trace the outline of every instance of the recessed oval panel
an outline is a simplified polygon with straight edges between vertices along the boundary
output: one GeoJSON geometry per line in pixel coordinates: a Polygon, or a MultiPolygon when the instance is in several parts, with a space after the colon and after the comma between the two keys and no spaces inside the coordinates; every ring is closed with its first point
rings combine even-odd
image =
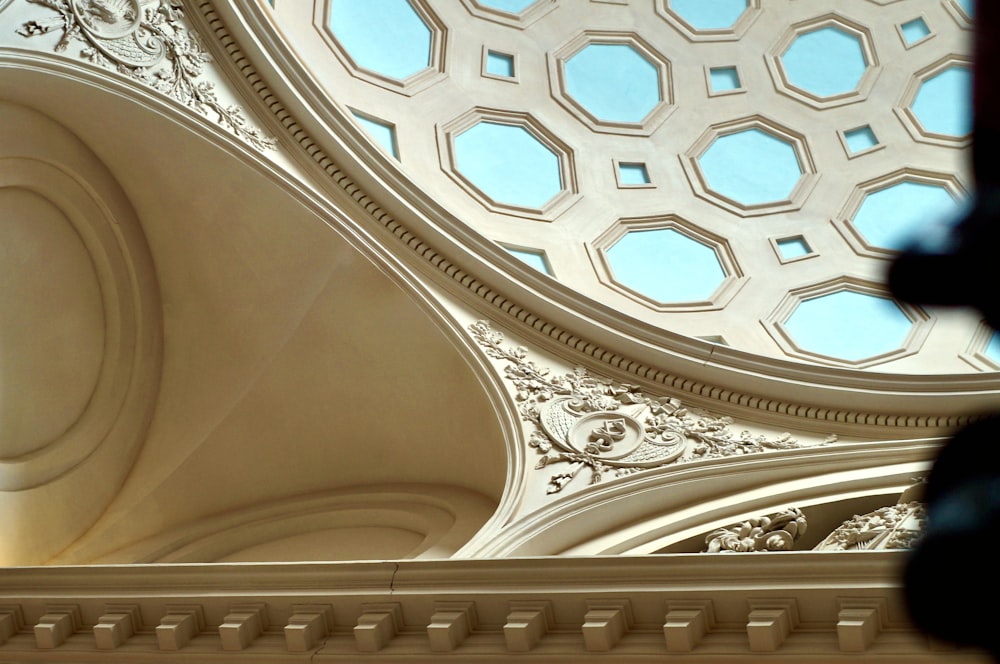
{"type": "Polygon", "coordinates": [[[101,291],[91,258],[80,236],[62,211],[42,196],[22,187],[0,188],[0,272],[0,311],[17,312],[16,316],[0,317],[0,458],[11,459],[37,451],[67,432],[85,411],[97,384],[103,359],[105,319],[101,291]]]}

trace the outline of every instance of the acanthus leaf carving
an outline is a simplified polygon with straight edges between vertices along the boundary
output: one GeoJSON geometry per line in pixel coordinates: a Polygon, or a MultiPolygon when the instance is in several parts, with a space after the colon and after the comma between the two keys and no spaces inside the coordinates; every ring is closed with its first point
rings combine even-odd
{"type": "Polygon", "coordinates": [[[780,512],[761,517],[756,517],[736,525],[714,531],[706,537],[706,553],[785,551],[792,550],[796,541],[805,534],[807,527],[806,516],[797,508],[789,508],[780,512]]]}
{"type": "Polygon", "coordinates": [[[523,420],[533,425],[528,442],[541,456],[535,468],[540,469],[559,464],[571,464],[571,468],[551,475],[547,490],[549,494],[559,493],[585,469],[589,469],[590,484],[598,483],[605,477],[620,477],[644,470],[687,461],[741,455],[771,450],[795,449],[803,447],[787,433],[771,438],[746,431],[735,433],[730,429],[731,419],[685,408],[679,399],[650,397],[636,386],[596,377],[580,367],[562,376],[552,376],[551,371],[528,360],[526,348],[504,346],[502,334],[492,330],[488,322],[480,321],[470,325],[471,334],[491,358],[506,361],[505,376],[513,385],[519,412],[523,420]]]}
{"type": "Polygon", "coordinates": [[[114,70],[174,99],[202,115],[215,121],[258,150],[274,149],[278,142],[249,124],[242,109],[219,101],[213,82],[200,79],[210,58],[193,33],[183,23],[183,8],[178,0],[25,0],[57,12],[58,16],[27,21],[16,32],[27,38],[62,30],[54,51],[64,52],[73,41],[81,41],[85,46],[79,55],[97,65],[114,70]]]}

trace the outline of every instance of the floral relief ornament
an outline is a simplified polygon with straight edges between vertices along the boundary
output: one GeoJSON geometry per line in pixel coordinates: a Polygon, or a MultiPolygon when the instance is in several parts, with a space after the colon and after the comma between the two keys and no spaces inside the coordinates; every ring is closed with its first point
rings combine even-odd
{"type": "Polygon", "coordinates": [[[249,124],[238,106],[223,104],[217,97],[213,82],[199,80],[210,57],[182,21],[183,11],[180,0],[25,0],[55,11],[59,16],[25,22],[17,31],[22,36],[31,37],[61,30],[62,34],[55,48],[56,53],[65,51],[73,41],[81,41],[85,46],[79,54],[90,62],[116,71],[169,96],[206,117],[212,118],[258,150],[273,149],[277,142],[249,124]]]}
{"type": "Polygon", "coordinates": [[[582,367],[560,377],[526,359],[527,349],[504,347],[502,334],[492,330],[487,322],[479,321],[470,326],[471,334],[491,358],[506,361],[505,376],[514,385],[520,416],[534,426],[528,442],[541,455],[536,470],[565,463],[568,467],[550,477],[547,493],[559,493],[585,469],[589,470],[590,484],[598,483],[606,476],[619,477],[672,463],[803,447],[787,433],[771,438],[746,431],[736,434],[728,428],[732,420],[686,409],[678,399],[648,397],[636,387],[592,376],[582,367]]]}

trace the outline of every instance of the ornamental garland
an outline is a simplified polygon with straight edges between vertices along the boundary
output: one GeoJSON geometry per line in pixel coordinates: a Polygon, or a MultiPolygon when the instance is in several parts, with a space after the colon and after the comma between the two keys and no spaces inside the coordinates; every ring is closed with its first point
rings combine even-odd
{"type": "MultiPolygon", "coordinates": [[[[607,476],[620,477],[644,470],[688,461],[749,454],[772,450],[794,449],[804,447],[785,432],[772,439],[745,430],[735,434],[730,428],[732,419],[685,408],[679,399],[648,397],[635,386],[593,376],[584,368],[578,367],[573,372],[558,376],[528,360],[525,347],[504,347],[502,334],[492,330],[488,322],[480,321],[470,325],[470,333],[492,359],[506,361],[505,376],[515,388],[515,398],[521,418],[533,426],[528,443],[541,455],[535,469],[563,464],[569,465],[549,478],[547,493],[559,493],[586,469],[590,484],[596,484],[607,476]]],[[[836,436],[829,436],[824,444],[834,442],[836,436]]]]}
{"type": "Polygon", "coordinates": [[[16,32],[22,36],[32,37],[59,30],[63,31],[55,47],[56,52],[65,52],[73,41],[81,41],[85,46],[80,53],[81,57],[95,64],[118,72],[174,99],[205,117],[212,119],[258,150],[275,149],[277,140],[264,135],[259,128],[250,126],[241,108],[235,105],[225,105],[218,99],[213,82],[199,80],[210,57],[190,30],[182,24],[183,10],[180,0],[129,0],[26,0],[56,12],[58,16],[25,22],[16,32]]]}

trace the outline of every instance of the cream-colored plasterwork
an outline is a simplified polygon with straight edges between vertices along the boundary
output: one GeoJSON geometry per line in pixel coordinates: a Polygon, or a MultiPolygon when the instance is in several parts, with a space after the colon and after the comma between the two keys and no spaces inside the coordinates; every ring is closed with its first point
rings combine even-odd
{"type": "Polygon", "coordinates": [[[184,20],[183,5],[177,0],[77,0],[25,0],[53,10],[59,15],[27,21],[16,31],[25,38],[57,31],[63,32],[55,48],[57,52],[67,51],[72,42],[82,42],[84,47],[79,54],[84,59],[127,76],[164,94],[207,117],[214,117],[219,124],[258,150],[273,149],[277,140],[264,135],[260,129],[250,126],[241,108],[220,101],[211,82],[202,79],[203,68],[210,58],[184,20]]]}

